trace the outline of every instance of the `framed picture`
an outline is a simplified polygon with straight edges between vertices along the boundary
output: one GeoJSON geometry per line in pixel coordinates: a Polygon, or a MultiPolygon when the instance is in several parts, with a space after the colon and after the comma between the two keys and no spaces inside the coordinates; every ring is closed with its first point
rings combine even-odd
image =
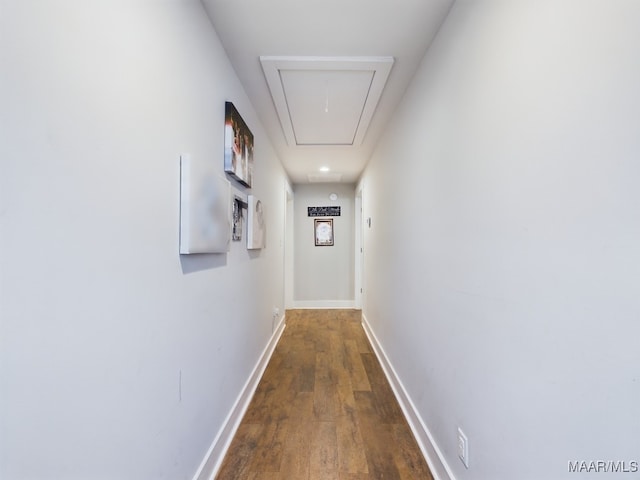
{"type": "Polygon", "coordinates": [[[225,172],[229,174],[243,185],[248,187],[252,187],[253,169],[253,161],[254,139],[253,135],[240,115],[233,104],[230,102],[225,102],[225,142],[224,165],[225,172]]]}
{"type": "Polygon", "coordinates": [[[333,246],[334,244],[333,219],[314,219],[315,246],[333,246]]]}
{"type": "Polygon", "coordinates": [[[247,209],[248,205],[240,197],[234,196],[233,202],[232,225],[232,241],[239,241],[242,239],[243,221],[243,209],[247,209]]]}

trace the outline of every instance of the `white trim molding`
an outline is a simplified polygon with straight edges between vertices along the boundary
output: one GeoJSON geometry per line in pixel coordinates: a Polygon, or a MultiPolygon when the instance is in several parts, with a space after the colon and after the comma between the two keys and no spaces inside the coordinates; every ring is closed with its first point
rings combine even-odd
{"type": "Polygon", "coordinates": [[[297,309],[355,309],[355,300],[328,300],[306,301],[298,301],[294,300],[292,308],[297,309]]]}
{"type": "Polygon", "coordinates": [[[260,60],[269,89],[288,145],[361,145],[380,98],[394,62],[394,58],[389,56],[341,57],[260,56],[260,60]],[[325,108],[320,117],[308,114],[305,100],[310,99],[325,99],[325,108]],[[330,122],[337,124],[337,128],[327,137],[308,132],[323,132],[326,128],[318,129],[317,125],[325,125],[326,114],[331,115],[330,122]],[[347,108],[329,109],[330,100],[347,104],[347,108]],[[294,111],[299,112],[297,116],[291,116],[294,111]],[[359,79],[354,84],[354,78],[359,79]],[[299,115],[304,111],[306,115],[299,115]]]}
{"type": "Polygon", "coordinates": [[[220,468],[225,455],[247,409],[278,342],[285,328],[285,314],[280,319],[272,335],[259,360],[248,379],[234,405],[200,465],[192,480],[213,480],[220,468]]]}
{"type": "Polygon", "coordinates": [[[435,480],[456,480],[441,451],[435,442],[432,435],[416,409],[414,404],[409,396],[366,318],[363,313],[362,318],[363,327],[403,412],[421,450],[428,464],[432,474],[435,480]]]}

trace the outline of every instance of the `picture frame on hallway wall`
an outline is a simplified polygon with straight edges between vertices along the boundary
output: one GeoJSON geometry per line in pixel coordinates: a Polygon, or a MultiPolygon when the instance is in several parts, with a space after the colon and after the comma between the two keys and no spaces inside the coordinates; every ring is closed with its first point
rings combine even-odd
{"type": "Polygon", "coordinates": [[[266,247],[266,229],[262,202],[258,198],[253,195],[248,195],[247,200],[248,205],[247,224],[247,249],[251,250],[262,249],[266,247]]]}
{"type": "Polygon", "coordinates": [[[241,197],[234,195],[232,202],[233,207],[232,218],[233,222],[232,231],[232,241],[242,241],[243,225],[244,219],[243,210],[247,210],[248,206],[247,202],[243,201],[241,197]]]}
{"type": "Polygon", "coordinates": [[[334,240],[333,219],[314,219],[314,226],[315,246],[334,246],[334,240]]]}
{"type": "Polygon", "coordinates": [[[247,187],[251,188],[253,179],[253,173],[254,161],[253,157],[254,147],[254,139],[253,135],[235,107],[232,102],[225,102],[224,164],[224,170],[241,184],[247,187]]]}

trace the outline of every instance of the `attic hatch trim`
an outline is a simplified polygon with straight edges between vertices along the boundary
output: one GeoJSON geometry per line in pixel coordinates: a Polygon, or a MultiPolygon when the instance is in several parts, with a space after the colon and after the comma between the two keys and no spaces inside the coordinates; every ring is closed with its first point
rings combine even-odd
{"type": "MultiPolygon", "coordinates": [[[[358,146],[362,144],[394,62],[393,56],[341,57],[266,56],[265,56],[261,56],[260,61],[288,146],[302,146],[316,145],[324,146],[358,146]],[[282,72],[292,73],[297,71],[312,74],[316,71],[320,75],[345,73],[347,75],[357,72],[369,72],[371,76],[370,81],[362,85],[360,95],[345,95],[357,102],[351,106],[352,115],[348,120],[352,123],[345,128],[350,134],[345,133],[346,138],[332,139],[322,138],[318,140],[310,139],[297,140],[292,110],[296,106],[288,105],[294,95],[286,92],[282,72]]],[[[297,125],[297,131],[314,130],[314,124],[297,125]]],[[[324,93],[317,91],[315,93],[319,96],[324,93]]],[[[318,133],[322,130],[319,126],[318,133]]]]}

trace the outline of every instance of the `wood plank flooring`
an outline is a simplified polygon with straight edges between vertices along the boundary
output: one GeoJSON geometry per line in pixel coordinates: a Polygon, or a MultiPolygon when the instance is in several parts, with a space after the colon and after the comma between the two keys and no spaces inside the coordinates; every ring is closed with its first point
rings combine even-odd
{"type": "Polygon", "coordinates": [[[362,328],[360,310],[288,310],[286,314],[286,328],[274,352],[216,478],[220,480],[322,480],[417,479],[434,480],[362,328]]]}

